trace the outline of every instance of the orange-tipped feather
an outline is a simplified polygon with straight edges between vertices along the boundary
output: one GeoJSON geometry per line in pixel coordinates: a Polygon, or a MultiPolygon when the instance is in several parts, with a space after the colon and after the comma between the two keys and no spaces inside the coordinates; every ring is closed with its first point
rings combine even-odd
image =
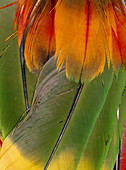
{"type": "Polygon", "coordinates": [[[59,67],[62,63],[62,62],[66,60],[66,73],[68,78],[83,82],[95,78],[99,74],[103,72],[107,53],[108,66],[111,60],[113,66],[113,70],[119,66],[123,62],[125,55],[121,61],[122,51],[126,43],[125,37],[126,33],[126,28],[124,28],[125,22],[118,24],[120,22],[119,19],[121,17],[125,20],[124,9],[123,4],[119,1],[112,1],[102,0],[104,1],[88,0],[83,1],[81,0],[75,0],[74,2],[65,0],[63,0],[60,6],[56,10],[55,26],[56,42],[56,57],[60,51],[58,58],[57,66],[59,67]],[[119,18],[114,13],[119,13],[119,18]],[[123,34],[121,33],[117,33],[122,29],[123,34]],[[115,48],[115,44],[118,44],[118,48],[115,48]],[[119,7],[119,10],[116,8],[119,7]]]}
{"type": "Polygon", "coordinates": [[[34,68],[34,67],[38,70],[42,67],[45,62],[50,58],[50,56],[54,55],[55,48],[54,31],[54,20],[55,10],[50,13],[50,11],[54,6],[54,4],[50,3],[50,0],[48,1],[43,1],[43,4],[41,4],[41,8],[39,9],[41,12],[37,14],[36,18],[33,22],[35,23],[31,25],[27,35],[25,43],[25,53],[26,63],[29,69],[34,68]]]}
{"type": "Polygon", "coordinates": [[[85,81],[90,81],[103,72],[106,60],[107,58],[108,68],[112,62],[113,67],[113,71],[116,71],[122,64],[126,65],[126,14],[124,5],[121,0],[104,0],[100,1],[96,0],[18,0],[18,4],[15,18],[14,29],[18,24],[18,40],[19,48],[23,35],[24,37],[24,53],[27,65],[30,71],[37,69],[38,71],[48,59],[55,53],[55,58],[57,58],[57,68],[61,68],[64,62],[66,62],[66,76],[70,79],[72,79],[77,82],[81,81],[82,83],[85,81]]]}

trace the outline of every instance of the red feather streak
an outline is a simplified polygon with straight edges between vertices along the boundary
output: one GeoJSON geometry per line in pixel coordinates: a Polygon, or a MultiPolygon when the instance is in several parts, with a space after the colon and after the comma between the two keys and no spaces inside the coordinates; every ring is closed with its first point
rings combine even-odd
{"type": "Polygon", "coordinates": [[[0,8],[1,9],[11,6],[18,3],[18,1],[16,1],[14,2],[9,4],[1,7],[0,8]]]}

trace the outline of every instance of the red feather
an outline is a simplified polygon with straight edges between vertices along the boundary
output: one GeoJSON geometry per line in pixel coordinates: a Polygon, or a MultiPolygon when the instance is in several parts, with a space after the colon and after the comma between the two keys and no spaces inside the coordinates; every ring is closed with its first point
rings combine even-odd
{"type": "Polygon", "coordinates": [[[121,169],[122,170],[126,170],[126,119],[125,117],[124,130],[123,139],[122,143],[121,156],[121,167],[120,165],[121,169]]]}

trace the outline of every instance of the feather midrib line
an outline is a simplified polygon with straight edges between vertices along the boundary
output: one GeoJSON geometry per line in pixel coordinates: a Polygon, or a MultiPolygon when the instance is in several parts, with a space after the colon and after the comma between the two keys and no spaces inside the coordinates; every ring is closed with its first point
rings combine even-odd
{"type": "MultiPolygon", "coordinates": [[[[56,143],[50,156],[45,166],[44,170],[48,170],[47,169],[52,160],[61,141],[67,128],[72,116],[74,111],[79,99],[80,95],[82,91],[83,87],[84,84],[79,83],[81,84],[80,85],[74,100],[68,116],[61,132],[56,143]]],[[[88,2],[88,10],[87,19],[87,23],[86,38],[85,48],[83,62],[81,73],[80,76],[80,83],[81,81],[81,77],[82,73],[85,60],[86,56],[87,49],[88,39],[89,28],[90,12],[90,0],[88,2]]]]}
{"type": "Polygon", "coordinates": [[[67,128],[72,116],[74,111],[77,104],[83,88],[84,84],[80,84],[80,85],[77,92],[72,105],[68,116],[64,125],[61,132],[55,145],[49,158],[45,166],[44,170],[48,170],[47,169],[53,158],[60,143],[63,137],[66,130],[66,128],[67,128]]]}
{"type": "Polygon", "coordinates": [[[86,56],[87,49],[88,41],[89,25],[90,20],[89,22],[90,16],[90,0],[88,2],[88,9],[87,20],[87,24],[86,37],[85,49],[84,54],[83,63],[81,72],[80,76],[80,80],[81,82],[81,78],[83,70],[85,60],[86,56]]]}
{"type": "Polygon", "coordinates": [[[20,53],[21,67],[22,76],[23,86],[24,95],[25,101],[25,105],[27,111],[29,108],[28,98],[27,87],[26,77],[25,66],[24,51],[23,37],[22,40],[20,48],[20,53]]]}

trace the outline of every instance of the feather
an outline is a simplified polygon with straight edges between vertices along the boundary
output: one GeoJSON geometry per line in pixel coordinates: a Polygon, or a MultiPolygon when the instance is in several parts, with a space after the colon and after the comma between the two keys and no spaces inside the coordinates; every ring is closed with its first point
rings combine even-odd
{"type": "MultiPolygon", "coordinates": [[[[62,68],[60,74],[57,73],[54,60],[52,57],[45,65],[38,79],[34,97],[32,101],[31,109],[26,118],[19,124],[12,131],[6,138],[3,143],[2,149],[0,153],[0,169],[8,169],[6,170],[17,169],[19,170],[26,169],[42,170],[48,162],[48,170],[67,170],[65,169],[74,170],[80,170],[84,169],[89,170],[100,170],[105,159],[106,161],[104,165],[106,170],[112,169],[118,152],[118,138],[119,132],[118,126],[114,130],[117,116],[117,110],[121,102],[123,89],[124,91],[126,72],[121,70],[116,78],[112,72],[112,66],[109,70],[106,65],[105,69],[102,75],[98,77],[89,83],[85,83],[84,85],[78,101],[76,99],[76,106],[73,112],[71,119],[63,136],[60,136],[61,133],[67,118],[70,110],[73,109],[73,105],[78,88],[79,85],[69,80],[65,77],[65,67],[62,68]],[[52,151],[56,149],[55,145],[58,138],[62,139],[54,155],[51,155],[52,151]],[[50,155],[52,159],[49,165],[48,159],[50,155]],[[109,148],[111,153],[107,157],[108,150],[109,148]],[[111,141],[113,135],[115,139],[111,141]],[[110,142],[112,145],[110,148],[110,142]]],[[[13,107],[11,108],[7,115],[13,112],[13,107]]],[[[125,114],[125,108],[123,113],[120,108],[120,115],[125,114]]],[[[123,120],[122,123],[120,121],[120,128],[123,129],[123,120]]],[[[123,106],[125,107],[125,102],[122,102],[123,106]]]]}
{"type": "Polygon", "coordinates": [[[44,64],[49,58],[55,54],[55,60],[57,57],[57,70],[61,68],[64,62],[66,62],[66,75],[69,79],[73,79],[75,82],[79,82],[90,81],[103,72],[105,64],[107,58],[108,67],[110,67],[110,61],[113,65],[113,71],[116,71],[121,65],[126,63],[126,42],[125,38],[126,30],[126,17],[125,8],[122,1],[116,0],[104,0],[100,1],[92,0],[75,0],[74,2],[69,0],[37,0],[28,0],[19,2],[15,19],[15,23],[17,23],[17,19],[20,16],[18,27],[18,41],[20,46],[21,39],[24,34],[25,40],[25,54],[26,64],[30,71],[40,70],[44,64]]]}
{"type": "MultiPolygon", "coordinates": [[[[81,82],[90,81],[103,72],[105,64],[107,58],[108,68],[112,62],[113,67],[113,71],[116,71],[122,64],[126,65],[126,37],[124,36],[126,33],[126,14],[124,5],[122,1],[118,0],[104,0],[100,1],[94,0],[75,0],[74,3],[69,0],[25,0],[18,0],[18,5],[15,17],[14,25],[14,29],[18,28],[18,43],[20,48],[22,38],[24,35],[24,55],[26,60],[26,64],[30,71],[39,70],[43,67],[47,60],[55,54],[55,60],[57,57],[57,69],[60,70],[64,62],[66,62],[66,76],[70,79],[72,79],[76,82],[81,82]]],[[[17,3],[17,0],[13,3],[4,7],[17,3]]]]}
{"type": "Polygon", "coordinates": [[[50,57],[50,56],[54,55],[55,46],[54,33],[54,15],[55,15],[54,11],[50,13],[50,10],[53,8],[54,4],[49,1],[45,1],[41,6],[44,6],[39,9],[40,11],[41,9],[41,13],[38,13],[35,20],[34,19],[34,24],[31,25],[27,35],[26,40],[25,53],[26,63],[29,69],[33,66],[31,64],[33,63],[36,69],[39,70],[45,63],[50,57]]]}
{"type": "MultiPolygon", "coordinates": [[[[18,43],[20,48],[21,39],[24,34],[25,44],[25,49],[24,53],[26,61],[26,64],[30,71],[32,70],[32,71],[36,69],[39,70],[43,65],[50,57],[50,56],[54,55],[55,48],[54,33],[54,19],[55,11],[54,9],[51,13],[50,11],[54,8],[55,4],[55,1],[50,0],[44,1],[46,0],[36,1],[38,0],[34,1],[27,0],[22,7],[22,11],[23,12],[20,12],[20,18],[18,26],[18,43]]],[[[15,26],[17,23],[17,17],[19,12],[18,12],[17,13],[15,21],[15,26]]],[[[20,7],[16,7],[18,11],[21,11],[21,10],[18,9],[20,7]]]]}
{"type": "MultiPolygon", "coordinates": [[[[68,78],[83,82],[95,78],[98,74],[103,72],[105,63],[105,57],[107,53],[107,57],[108,65],[110,65],[110,61],[112,62],[114,71],[120,64],[121,52],[118,47],[116,51],[117,55],[114,54],[115,48],[115,44],[119,43],[123,46],[125,46],[126,42],[124,38],[120,35],[120,29],[123,29],[123,36],[126,32],[125,23],[124,9],[123,12],[118,11],[123,9],[123,4],[119,1],[114,2],[112,1],[101,1],[91,0],[83,1],[81,0],[73,2],[64,0],[61,4],[56,10],[56,16],[55,20],[56,24],[55,28],[56,40],[56,55],[58,58],[57,67],[62,66],[62,64],[66,59],[66,74],[68,78]],[[122,28],[119,23],[120,23],[120,17],[123,21],[122,28]],[[118,13],[119,17],[116,16],[116,13],[118,13]],[[119,10],[115,9],[119,6],[119,10]],[[116,39],[115,38],[115,34],[117,34],[116,39]],[[67,22],[65,21],[67,17],[67,22]],[[58,57],[59,51],[60,53],[58,57]],[[113,42],[114,39],[114,44],[113,42]]],[[[122,60],[126,59],[124,55],[122,60]]]]}

